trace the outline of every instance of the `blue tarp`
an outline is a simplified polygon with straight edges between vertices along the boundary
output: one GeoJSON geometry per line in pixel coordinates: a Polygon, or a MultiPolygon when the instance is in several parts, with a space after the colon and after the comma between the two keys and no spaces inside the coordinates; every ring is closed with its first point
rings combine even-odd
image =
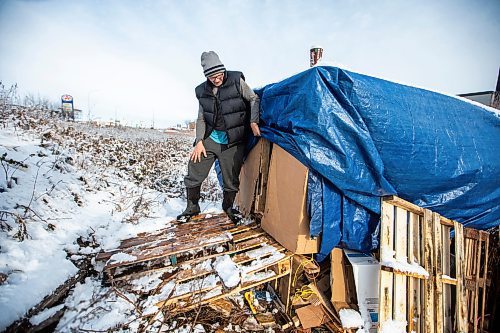
{"type": "Polygon", "coordinates": [[[256,91],[261,98],[261,122],[262,136],[285,149],[310,169],[308,193],[309,211],[311,219],[311,236],[322,236],[320,261],[337,245],[360,251],[368,251],[378,247],[378,232],[381,196],[393,194],[418,205],[430,209],[470,227],[485,229],[500,224],[500,119],[498,114],[484,108],[453,97],[417,88],[394,83],[333,67],[315,67],[280,82],[268,85],[256,91]]]}

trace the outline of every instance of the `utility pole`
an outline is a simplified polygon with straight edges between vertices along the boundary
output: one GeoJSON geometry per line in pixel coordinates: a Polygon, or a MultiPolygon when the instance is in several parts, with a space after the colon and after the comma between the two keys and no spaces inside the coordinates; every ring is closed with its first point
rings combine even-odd
{"type": "Polygon", "coordinates": [[[87,96],[88,98],[87,102],[88,116],[88,122],[92,121],[91,120],[91,108],[90,99],[91,93],[99,91],[99,89],[94,89],[89,91],[87,96]]]}

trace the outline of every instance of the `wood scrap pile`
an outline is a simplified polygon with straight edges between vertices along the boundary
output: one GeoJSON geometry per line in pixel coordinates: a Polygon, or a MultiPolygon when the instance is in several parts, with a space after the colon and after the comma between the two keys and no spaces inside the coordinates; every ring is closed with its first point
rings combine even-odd
{"type": "MultiPolygon", "coordinates": [[[[303,255],[295,255],[293,262],[292,276],[290,289],[291,293],[290,297],[291,303],[289,314],[297,331],[302,332],[350,332],[349,328],[342,327],[342,323],[347,321],[341,320],[342,314],[336,306],[334,307],[331,301],[332,297],[331,268],[327,260],[320,265],[311,258],[303,255]]],[[[283,295],[288,287],[283,280],[279,291],[283,295]]],[[[341,307],[342,310],[347,307],[341,307]]]]}
{"type": "Polygon", "coordinates": [[[212,316],[214,311],[219,313],[218,322],[224,322],[220,317],[227,317],[225,322],[259,327],[277,327],[286,306],[281,306],[269,284],[283,278],[290,279],[292,254],[280,245],[255,224],[235,226],[225,215],[202,214],[187,223],[179,224],[175,221],[168,228],[122,241],[118,248],[98,255],[95,260],[102,263],[106,283],[111,284],[115,290],[136,294],[141,301],[136,303],[143,316],[149,317],[149,324],[168,326],[174,318],[189,318],[189,311],[195,311],[197,320],[204,316],[212,316]],[[275,310],[277,303],[283,311],[275,310]],[[252,306],[257,308],[259,313],[252,311],[252,306]]]}

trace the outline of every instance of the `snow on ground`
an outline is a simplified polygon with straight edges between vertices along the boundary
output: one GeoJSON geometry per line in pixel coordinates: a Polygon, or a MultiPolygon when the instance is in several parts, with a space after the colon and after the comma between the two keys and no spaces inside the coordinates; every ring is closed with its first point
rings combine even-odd
{"type": "Polygon", "coordinates": [[[229,288],[236,287],[240,282],[240,271],[238,267],[231,259],[228,254],[220,257],[216,258],[214,265],[214,268],[223,281],[225,286],[229,288]]]}
{"type": "Polygon", "coordinates": [[[128,299],[122,298],[111,292],[111,288],[102,288],[100,279],[87,278],[83,284],[78,284],[75,288],[71,296],[66,300],[65,305],[67,309],[64,314],[57,327],[56,331],[65,332],[72,332],[88,330],[93,331],[105,331],[120,324],[133,321],[136,317],[134,306],[132,302],[135,301],[135,295],[131,294],[127,295],[128,299]]]}
{"type": "MultiPolygon", "coordinates": [[[[116,248],[121,240],[138,234],[166,227],[185,206],[182,178],[186,170],[188,153],[192,148],[192,138],[179,136],[167,136],[156,131],[129,129],[104,129],[76,123],[64,123],[58,120],[32,117],[29,110],[20,108],[4,121],[0,133],[0,154],[1,158],[0,179],[0,274],[6,275],[6,282],[0,285],[0,331],[19,319],[69,278],[77,273],[79,260],[92,257],[102,249],[116,248]]],[[[136,313],[131,301],[136,295],[130,294],[119,297],[108,288],[102,287],[100,279],[89,277],[75,288],[64,304],[66,311],[56,330],[63,332],[79,329],[104,330],[133,320],[136,313]]],[[[213,171],[202,195],[210,200],[201,203],[202,208],[209,212],[220,211],[219,203],[213,202],[221,196],[213,171]]],[[[61,307],[56,307],[43,312],[31,319],[38,323],[61,307]]],[[[153,288],[158,285],[157,277],[150,282],[144,281],[145,288],[153,288]]],[[[118,254],[111,258],[118,261],[131,259],[118,254]]]]}
{"type": "Polygon", "coordinates": [[[30,323],[34,325],[37,325],[41,323],[54,315],[55,313],[64,308],[64,304],[60,304],[51,308],[49,308],[34,316],[30,319],[30,323]]]}
{"type": "Polygon", "coordinates": [[[343,328],[359,328],[364,326],[364,321],[361,316],[360,313],[352,309],[340,309],[339,314],[340,320],[343,328]]]}

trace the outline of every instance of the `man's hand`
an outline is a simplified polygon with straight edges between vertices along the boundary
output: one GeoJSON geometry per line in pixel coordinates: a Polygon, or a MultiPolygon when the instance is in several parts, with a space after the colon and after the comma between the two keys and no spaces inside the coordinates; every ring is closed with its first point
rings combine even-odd
{"type": "Polygon", "coordinates": [[[252,122],[251,124],[250,122],[250,126],[254,136],[261,136],[260,129],[257,123],[252,122]]]}
{"type": "Polygon", "coordinates": [[[202,157],[202,153],[206,158],[207,156],[206,151],[202,141],[200,140],[196,145],[191,155],[190,160],[194,162],[195,163],[200,162],[202,157]]]}

